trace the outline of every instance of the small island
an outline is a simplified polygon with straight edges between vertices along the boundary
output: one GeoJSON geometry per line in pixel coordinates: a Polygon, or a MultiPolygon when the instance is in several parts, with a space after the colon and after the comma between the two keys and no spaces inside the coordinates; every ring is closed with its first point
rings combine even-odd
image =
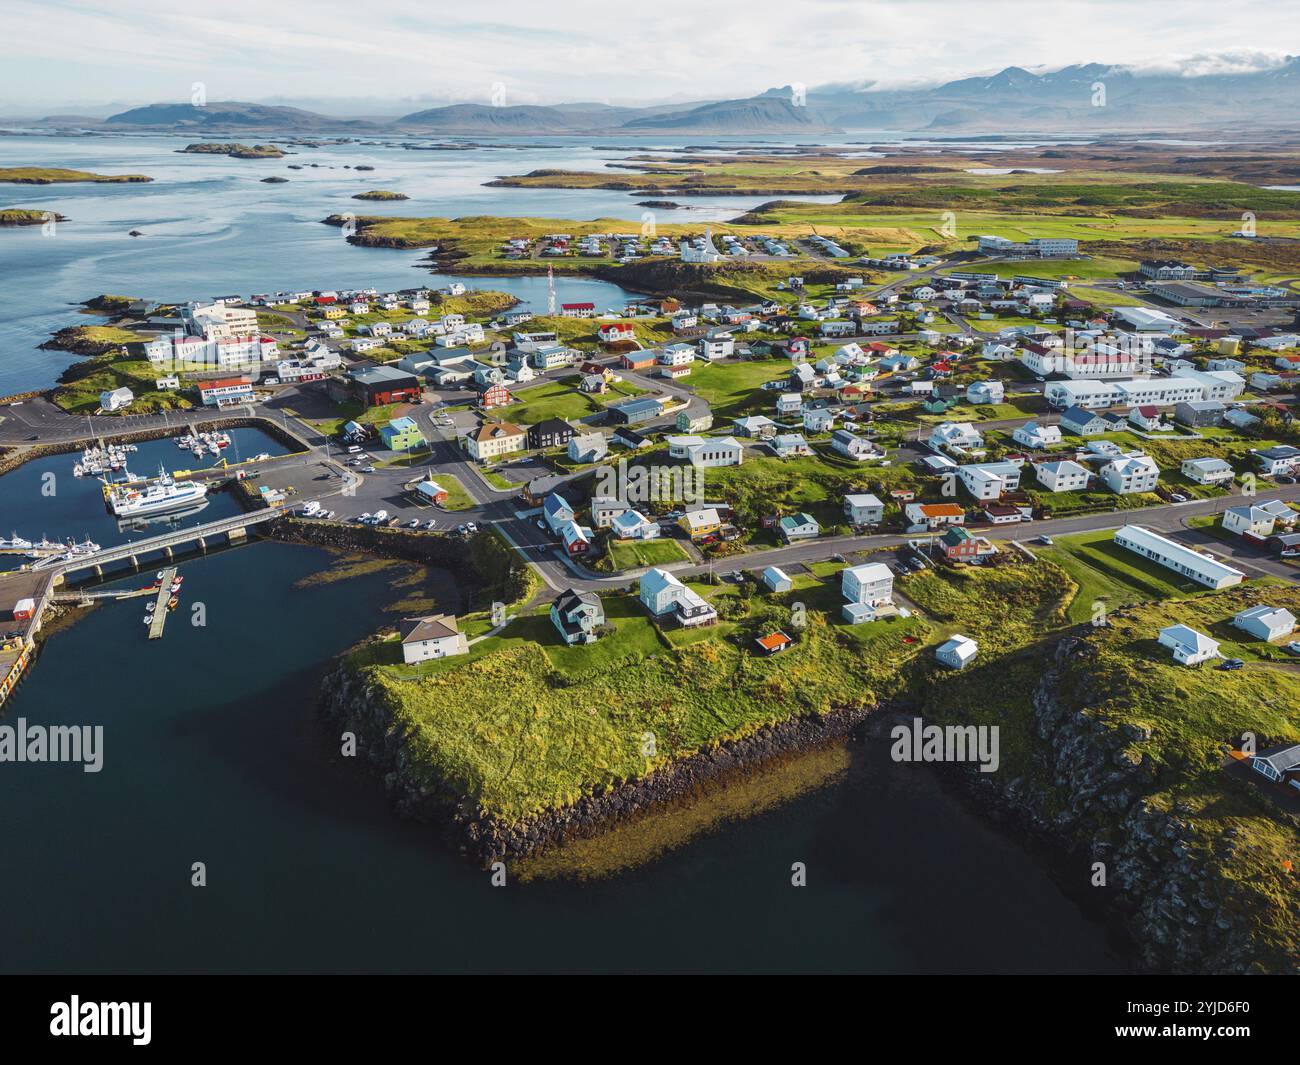
{"type": "Polygon", "coordinates": [[[56,222],[64,222],[68,219],[61,214],[37,209],[2,209],[0,213],[0,227],[13,227],[42,225],[48,220],[56,222]]]}
{"type": "Polygon", "coordinates": [[[0,167],[0,182],[8,183],[42,185],[85,182],[98,183],[132,183],[153,181],[151,177],[140,174],[108,175],[63,168],[33,167],[0,167]]]}
{"type": "Polygon", "coordinates": [[[384,201],[401,201],[410,199],[408,195],[398,192],[387,190],[372,190],[353,195],[353,199],[361,200],[384,201]]]}
{"type": "Polygon", "coordinates": [[[287,183],[289,179],[282,176],[271,176],[260,179],[261,183],[287,183]]]}
{"type": "Polygon", "coordinates": [[[214,154],[240,159],[274,159],[283,158],[285,153],[276,146],[257,144],[251,146],[240,143],[192,143],[177,152],[181,154],[214,154]]]}

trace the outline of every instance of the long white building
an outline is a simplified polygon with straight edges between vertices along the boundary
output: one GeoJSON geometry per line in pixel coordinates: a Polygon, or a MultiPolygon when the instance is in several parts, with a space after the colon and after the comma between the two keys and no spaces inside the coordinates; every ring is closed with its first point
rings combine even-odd
{"type": "Polygon", "coordinates": [[[1087,409],[1097,409],[1115,406],[1130,407],[1146,405],[1171,406],[1181,403],[1208,400],[1226,401],[1240,395],[1245,386],[1245,380],[1233,371],[1204,371],[1188,370],[1175,377],[1102,381],[1098,380],[1070,380],[1050,382],[1044,387],[1044,395],[1050,405],[1061,409],[1077,406],[1087,409]]]}
{"type": "Polygon", "coordinates": [[[1212,589],[1220,589],[1241,583],[1245,576],[1243,572],[1139,525],[1129,525],[1118,530],[1113,537],[1115,543],[1212,589]]]}

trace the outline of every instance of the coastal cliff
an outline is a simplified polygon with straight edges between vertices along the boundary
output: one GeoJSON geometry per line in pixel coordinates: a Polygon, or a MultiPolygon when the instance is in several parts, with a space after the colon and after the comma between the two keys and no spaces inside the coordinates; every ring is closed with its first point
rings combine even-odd
{"type": "Polygon", "coordinates": [[[1233,869],[1247,843],[1245,826],[1224,828],[1211,822],[1212,812],[1162,788],[1163,769],[1141,747],[1152,738],[1152,729],[1092,712],[1100,695],[1087,682],[1099,651],[1088,633],[1063,637],[1055,646],[1042,677],[1030,695],[1038,761],[1037,773],[1014,776],[961,772],[962,783],[990,812],[1023,828],[1058,852],[1103,865],[1111,905],[1137,946],[1144,966],[1158,971],[1231,973],[1298,972],[1294,941],[1286,958],[1287,925],[1294,929],[1297,918],[1295,899],[1269,900],[1243,889],[1244,870],[1233,869]],[[1280,939],[1281,952],[1274,954],[1266,947],[1265,925],[1280,939]]]}

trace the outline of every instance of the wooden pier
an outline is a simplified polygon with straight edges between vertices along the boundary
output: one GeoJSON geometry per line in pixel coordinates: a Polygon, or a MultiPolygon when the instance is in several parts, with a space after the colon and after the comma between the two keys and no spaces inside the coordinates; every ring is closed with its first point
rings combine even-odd
{"type": "Polygon", "coordinates": [[[154,640],[162,637],[168,610],[167,605],[172,593],[170,589],[178,571],[177,567],[168,567],[161,571],[162,575],[154,605],[154,610],[149,626],[148,639],[154,640]]]}

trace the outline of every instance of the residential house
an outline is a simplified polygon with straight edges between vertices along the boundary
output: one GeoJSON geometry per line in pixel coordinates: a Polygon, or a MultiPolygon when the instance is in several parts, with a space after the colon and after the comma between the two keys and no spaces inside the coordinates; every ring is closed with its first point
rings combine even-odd
{"type": "Polygon", "coordinates": [[[798,514],[781,517],[777,523],[777,531],[785,542],[790,543],[800,540],[816,538],[822,533],[819,523],[809,514],[802,512],[798,514]]]}
{"type": "Polygon", "coordinates": [[[1234,478],[1233,468],[1223,459],[1207,457],[1184,460],[1181,464],[1181,474],[1199,485],[1230,485],[1234,478]]]}
{"type": "Polygon", "coordinates": [[[1072,460],[1039,463],[1034,466],[1034,471],[1038,481],[1049,491],[1054,492],[1080,491],[1087,487],[1092,475],[1088,468],[1072,460]]]}
{"type": "Polygon", "coordinates": [[[1162,430],[1164,426],[1159,408],[1152,405],[1140,405],[1130,409],[1127,419],[1130,424],[1140,430],[1149,432],[1162,430]]]}
{"type": "Polygon", "coordinates": [[[562,524],[557,531],[567,555],[574,556],[585,554],[591,549],[593,537],[592,530],[574,521],[569,521],[562,524]]]}
{"type": "Polygon", "coordinates": [[[939,545],[949,561],[973,562],[996,553],[996,547],[986,538],[973,534],[963,527],[953,526],[945,530],[939,539],[939,545]]]}
{"type": "Polygon", "coordinates": [[[1225,411],[1224,403],[1215,400],[1196,400],[1178,403],[1175,407],[1173,417],[1178,424],[1194,428],[1216,426],[1222,422],[1225,411]]]}
{"type": "Polygon", "coordinates": [[[550,418],[527,427],[528,448],[533,449],[543,449],[559,447],[566,447],[576,433],[574,427],[562,419],[550,418]]]}
{"type": "Polygon", "coordinates": [[[794,433],[782,433],[776,435],[772,440],[770,445],[775,454],[781,458],[808,455],[812,454],[812,449],[802,434],[794,433]]]}
{"type": "Polygon", "coordinates": [[[484,409],[493,409],[507,405],[512,401],[513,397],[506,385],[499,382],[485,382],[477,385],[477,404],[484,409]]]}
{"type": "Polygon", "coordinates": [[[744,456],[743,445],[733,437],[720,438],[686,435],[666,437],[670,457],[684,459],[697,468],[718,468],[742,464],[744,456]]]}
{"type": "Polygon", "coordinates": [[[983,437],[970,422],[944,422],[935,426],[928,441],[930,448],[936,452],[945,449],[960,452],[970,449],[978,449],[983,447],[983,437]]]}
{"type": "Polygon", "coordinates": [[[411,417],[399,417],[390,421],[379,429],[379,434],[385,446],[391,451],[411,451],[426,446],[426,441],[416,422],[411,417]]]}
{"type": "Polygon", "coordinates": [[[651,568],[640,580],[639,598],[646,609],[656,618],[672,618],[685,627],[689,627],[711,623],[717,620],[717,614],[711,605],[692,589],[684,585],[669,572],[658,568],[651,568]]]}
{"type": "Polygon", "coordinates": [[[615,518],[631,508],[628,504],[616,498],[607,496],[597,496],[590,499],[589,508],[593,524],[598,528],[607,528],[611,527],[615,518]]]}
{"type": "Polygon", "coordinates": [[[1061,443],[1062,437],[1060,428],[1055,425],[1041,425],[1034,421],[1030,421],[1014,430],[1012,434],[1013,441],[1029,448],[1041,449],[1061,443]]]}
{"type": "Polygon", "coordinates": [[[1105,432],[1107,427],[1105,422],[1091,411],[1079,406],[1071,406],[1062,413],[1059,422],[1061,429],[1082,436],[1096,435],[1105,432]]]}
{"type": "Polygon", "coordinates": [[[613,519],[610,526],[613,534],[616,538],[624,540],[647,540],[659,538],[661,531],[660,524],[636,510],[628,508],[613,519]]]}
{"type": "Polygon", "coordinates": [[[134,402],[134,394],[130,388],[124,386],[109,390],[102,391],[100,395],[100,408],[106,412],[113,412],[127,408],[134,402]]]}
{"type": "Polygon", "coordinates": [[[738,417],[732,424],[732,429],[738,436],[755,438],[753,440],[765,440],[769,437],[776,437],[777,424],[765,415],[751,415],[747,417],[738,417]]]}
{"type": "Polygon", "coordinates": [[[459,632],[456,616],[448,614],[438,614],[416,618],[404,619],[400,627],[403,661],[408,664],[468,653],[468,643],[464,635],[459,632]]]}
{"type": "Polygon", "coordinates": [[[716,536],[722,529],[724,522],[717,509],[713,507],[698,507],[685,511],[678,520],[679,527],[685,531],[691,540],[701,540],[716,536]]]}
{"type": "Polygon", "coordinates": [[[1105,485],[1117,494],[1134,494],[1154,491],[1158,482],[1159,468],[1153,460],[1144,455],[1122,457],[1103,466],[1099,472],[1099,477],[1105,485]]]}
{"type": "Polygon", "coordinates": [[[1300,750],[1300,745],[1294,745],[1266,754],[1257,754],[1251,758],[1252,767],[1271,781],[1278,783],[1289,782],[1294,787],[1300,787],[1300,750]]]}
{"type": "Polygon", "coordinates": [[[935,649],[936,660],[941,664],[949,668],[960,670],[965,668],[976,656],[978,652],[978,645],[976,641],[958,633],[935,649]]]}
{"type": "Polygon", "coordinates": [[[910,529],[936,529],[952,525],[962,525],[965,521],[965,511],[960,505],[949,503],[920,503],[910,502],[905,505],[904,514],[910,529]]]}
{"type": "Polygon", "coordinates": [[[883,521],[884,513],[884,504],[873,494],[865,493],[863,494],[849,494],[844,497],[843,510],[850,524],[857,526],[878,525],[883,521]]]}
{"type": "Polygon", "coordinates": [[[553,491],[544,500],[542,506],[544,519],[552,531],[557,533],[564,524],[575,520],[575,510],[566,498],[553,491]]]}
{"type": "Polygon", "coordinates": [[[570,460],[577,463],[592,463],[597,462],[604,458],[608,452],[608,440],[600,431],[590,433],[575,433],[568,442],[567,453],[570,460]]]}
{"type": "Polygon", "coordinates": [[[976,405],[998,404],[1004,401],[1004,384],[998,380],[982,380],[969,383],[966,392],[966,402],[976,405]]]}
{"type": "Polygon", "coordinates": [[[1240,611],[1233,617],[1233,625],[1257,639],[1265,641],[1275,641],[1290,635],[1296,627],[1296,617],[1288,609],[1262,605],[1240,611]]]}
{"type": "Polygon", "coordinates": [[[569,589],[560,594],[552,603],[549,617],[566,644],[570,645],[591,643],[597,640],[600,628],[605,624],[605,614],[599,596],[592,592],[569,589]]]}
{"type": "Polygon", "coordinates": [[[712,428],[713,422],[713,415],[707,409],[701,412],[697,411],[693,413],[688,410],[680,411],[676,418],[675,426],[678,432],[689,434],[705,432],[712,428]]]}
{"type": "Polygon", "coordinates": [[[526,450],[527,432],[518,426],[505,422],[486,422],[477,428],[469,431],[464,438],[467,451],[477,461],[484,462],[497,459],[507,454],[526,450]]]}
{"type": "Polygon", "coordinates": [[[856,461],[863,461],[878,454],[876,447],[869,441],[852,433],[846,429],[841,429],[833,432],[831,439],[831,448],[838,453],[856,461]]]}
{"type": "Polygon", "coordinates": [[[1290,445],[1278,445],[1254,452],[1254,458],[1261,471],[1267,476],[1293,474],[1300,463],[1300,450],[1290,445]]]}
{"type": "Polygon", "coordinates": [[[814,433],[830,432],[833,428],[835,419],[834,412],[828,408],[822,408],[803,411],[803,426],[806,431],[814,433]]]}
{"type": "Polygon", "coordinates": [[[963,485],[970,494],[980,501],[996,500],[1004,494],[1019,489],[1021,469],[1017,463],[1009,461],[962,465],[957,468],[957,474],[963,485]]]}
{"type": "Polygon", "coordinates": [[[1263,539],[1273,535],[1276,525],[1292,526],[1300,516],[1281,500],[1268,500],[1224,509],[1221,526],[1229,532],[1263,539]]]}
{"type": "Polygon", "coordinates": [[[798,415],[802,408],[802,396],[798,393],[784,393],[776,399],[776,415],[786,417],[798,415]]]}
{"type": "Polygon", "coordinates": [[[1192,666],[1219,657],[1219,642],[1183,624],[1175,624],[1160,630],[1158,640],[1161,645],[1171,650],[1175,661],[1183,665],[1192,666]]]}

